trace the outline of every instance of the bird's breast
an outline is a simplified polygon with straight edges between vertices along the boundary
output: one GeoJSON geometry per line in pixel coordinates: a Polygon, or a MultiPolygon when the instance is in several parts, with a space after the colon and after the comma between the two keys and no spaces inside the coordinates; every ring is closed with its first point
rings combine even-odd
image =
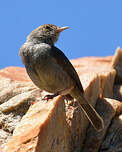
{"type": "Polygon", "coordinates": [[[27,72],[31,79],[40,89],[45,90],[52,93],[56,93],[58,91],[63,90],[67,88],[71,88],[73,84],[73,83],[69,75],[66,71],[64,71],[63,67],[58,64],[50,53],[50,48],[44,45],[40,46],[36,45],[34,46],[30,46],[27,50],[23,51],[23,54],[24,62],[27,72]]]}

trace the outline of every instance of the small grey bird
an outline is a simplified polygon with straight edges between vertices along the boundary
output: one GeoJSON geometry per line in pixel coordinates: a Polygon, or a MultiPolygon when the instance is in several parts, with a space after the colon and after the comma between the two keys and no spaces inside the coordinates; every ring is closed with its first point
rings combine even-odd
{"type": "Polygon", "coordinates": [[[58,39],[60,32],[61,32],[69,27],[60,27],[50,24],[45,24],[32,31],[30,34],[27,38],[27,40],[21,48],[19,53],[24,64],[27,72],[29,76],[35,85],[41,89],[51,93],[53,93],[53,95],[48,95],[44,98],[50,99],[58,95],[66,96],[69,98],[71,97],[76,99],[77,100],[79,105],[93,126],[97,131],[99,131],[104,128],[104,124],[102,119],[95,110],[88,102],[85,97],[84,94],[83,88],[78,75],[76,71],[71,63],[61,50],[60,50],[54,46],[54,44],[58,39]]]}

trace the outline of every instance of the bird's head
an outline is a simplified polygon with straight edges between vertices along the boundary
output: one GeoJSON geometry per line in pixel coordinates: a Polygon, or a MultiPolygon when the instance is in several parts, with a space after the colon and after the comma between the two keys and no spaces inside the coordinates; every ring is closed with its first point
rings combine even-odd
{"type": "Polygon", "coordinates": [[[59,27],[55,25],[49,24],[45,24],[39,27],[33,31],[32,31],[28,37],[28,41],[34,41],[36,43],[45,43],[49,44],[54,45],[54,44],[58,39],[60,32],[61,32],[69,27],[59,27]]]}

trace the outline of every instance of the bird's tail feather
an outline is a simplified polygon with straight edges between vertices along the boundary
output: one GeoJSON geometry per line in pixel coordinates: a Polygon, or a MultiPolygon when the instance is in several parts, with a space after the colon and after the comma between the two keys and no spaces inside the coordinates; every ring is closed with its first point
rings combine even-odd
{"type": "Polygon", "coordinates": [[[84,112],[91,123],[96,130],[99,131],[103,129],[104,127],[104,125],[103,120],[91,105],[86,101],[84,102],[86,103],[81,103],[81,101],[78,101],[79,104],[81,108],[84,112]]]}
{"type": "Polygon", "coordinates": [[[104,128],[104,124],[103,120],[95,110],[92,106],[92,105],[89,104],[85,98],[83,94],[84,93],[80,93],[80,94],[77,95],[79,96],[72,96],[77,100],[79,105],[84,112],[87,117],[95,129],[98,131],[102,130],[104,128]]]}

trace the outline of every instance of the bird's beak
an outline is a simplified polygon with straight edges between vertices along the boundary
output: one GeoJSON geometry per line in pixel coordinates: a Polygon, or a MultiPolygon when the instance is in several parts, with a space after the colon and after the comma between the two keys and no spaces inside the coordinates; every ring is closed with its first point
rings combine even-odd
{"type": "Polygon", "coordinates": [[[69,28],[67,25],[66,27],[62,27],[57,30],[59,33],[63,31],[64,31],[64,30],[69,28]]]}

